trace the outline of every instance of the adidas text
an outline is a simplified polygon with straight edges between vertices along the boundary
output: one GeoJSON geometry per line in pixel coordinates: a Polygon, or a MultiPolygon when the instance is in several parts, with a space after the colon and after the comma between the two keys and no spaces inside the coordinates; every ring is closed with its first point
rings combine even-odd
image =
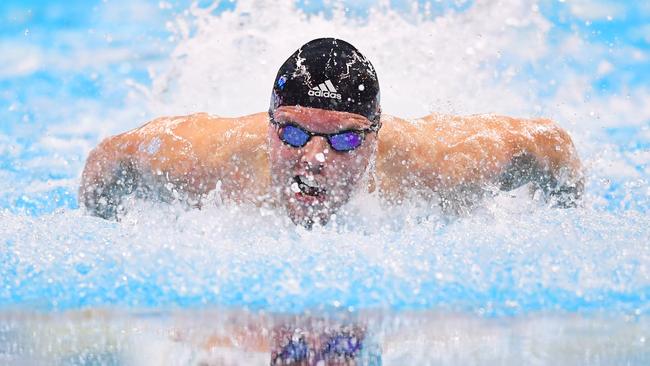
{"type": "Polygon", "coordinates": [[[314,90],[309,90],[308,93],[309,96],[323,97],[341,100],[342,99],[341,94],[336,93],[332,93],[328,91],[314,90]]]}
{"type": "Polygon", "coordinates": [[[329,79],[315,87],[311,88],[308,92],[308,96],[313,96],[329,98],[341,100],[342,99],[341,94],[338,94],[336,89],[332,82],[329,79]]]}

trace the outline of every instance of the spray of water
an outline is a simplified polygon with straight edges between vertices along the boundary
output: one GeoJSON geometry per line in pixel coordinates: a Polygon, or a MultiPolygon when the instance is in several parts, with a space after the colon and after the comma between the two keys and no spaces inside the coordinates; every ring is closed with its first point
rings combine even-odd
{"type": "MultiPolygon", "coordinates": [[[[647,315],[650,293],[649,144],[650,88],[625,81],[616,92],[604,93],[597,88],[603,78],[628,80],[626,66],[647,62],[648,55],[636,46],[605,44],[580,27],[563,26],[549,3],[518,0],[483,2],[382,2],[377,5],[244,0],[236,3],[194,4],[167,22],[173,49],[167,57],[150,62],[148,80],[128,78],[128,95],[119,105],[71,98],[66,109],[39,98],[34,105],[59,115],[36,136],[17,123],[0,132],[0,190],[16,194],[0,196],[0,303],[4,311],[0,324],[0,341],[11,348],[6,357],[76,357],[69,362],[190,364],[200,359],[199,346],[169,340],[179,338],[203,342],[210,334],[179,335],[160,318],[104,317],[100,310],[93,315],[11,317],[11,309],[125,308],[130,315],[136,309],[235,308],[237,321],[246,322],[240,310],[294,313],[334,310],[352,313],[387,309],[395,312],[374,329],[388,346],[383,350],[386,363],[522,363],[560,361],[568,364],[598,362],[643,364],[647,357],[647,315]],[[322,36],[341,37],[358,47],[375,65],[380,79],[383,112],[411,119],[431,113],[494,113],[530,117],[551,117],[571,133],[587,169],[587,192],[583,208],[556,210],[529,198],[525,188],[486,200],[470,215],[452,218],[441,215],[437,207],[415,200],[389,208],[372,195],[359,195],[328,226],[306,231],[276,212],[249,206],[225,206],[216,201],[200,210],[133,200],[122,222],[105,221],[72,208],[85,155],[102,137],[138,126],[149,117],[206,111],[215,115],[234,116],[267,110],[275,70],[303,42],[322,36]],[[588,316],[598,313],[626,321],[602,322],[563,316],[566,312],[588,316]],[[443,316],[409,317],[410,310],[442,311],[443,316]],[[29,206],[36,196],[45,199],[29,212],[21,212],[18,204],[29,206]],[[489,317],[515,315],[507,327],[489,317]],[[117,361],[134,343],[133,359],[117,361]],[[575,334],[590,334],[575,342],[575,334]],[[536,314],[560,314],[538,318],[536,314]]],[[[620,15],[620,6],[575,1],[562,8],[582,24],[620,15]]],[[[120,49],[93,54],[93,62],[125,59],[119,70],[127,72],[137,57],[120,49]]],[[[17,45],[27,62],[1,71],[0,75],[31,72],[43,57],[17,45]]],[[[225,331],[222,311],[201,317],[192,312],[183,324],[215,324],[209,332],[225,331]]],[[[48,68],[66,70],[88,64],[88,57],[49,57],[48,68]]],[[[145,5],[138,11],[116,13],[150,14],[145,5]]],[[[268,363],[267,353],[252,362],[268,363]]],[[[226,359],[251,356],[228,353],[226,359]]],[[[263,315],[249,324],[264,324],[263,315]]],[[[172,8],[172,4],[160,1],[160,8],[172,8]]],[[[141,45],[139,56],[152,48],[141,45]]]]}
{"type": "MultiPolygon", "coordinates": [[[[642,51],[624,48],[612,55],[599,44],[555,28],[536,2],[510,1],[408,6],[406,11],[383,4],[361,11],[337,4],[320,13],[292,2],[239,1],[231,8],[194,5],[167,23],[177,45],[167,60],[150,68],[151,85],[129,81],[131,92],[119,112],[109,106],[86,115],[79,126],[58,129],[47,146],[65,156],[67,148],[57,143],[57,135],[81,139],[82,157],[97,140],[87,135],[88,126],[106,121],[106,111],[114,118],[102,128],[103,133],[119,132],[142,123],[142,115],[176,115],[201,111],[229,117],[266,110],[275,69],[300,45],[310,39],[330,35],[348,40],[371,59],[379,74],[384,112],[409,118],[434,112],[461,113],[491,112],[511,115],[552,117],[571,132],[588,169],[588,194],[583,209],[553,210],[516,192],[488,200],[467,218],[442,217],[436,208],[416,201],[388,209],[373,196],[360,196],[330,226],[309,232],[293,226],[281,215],[252,207],[211,206],[190,212],[174,206],[137,202],[121,223],[108,222],[68,209],[33,217],[7,211],[2,214],[2,302],[8,305],[28,304],[48,308],[74,308],[87,305],[162,306],[214,305],[296,311],[312,308],[457,308],[483,314],[506,314],[555,309],[577,310],[594,309],[639,313],[647,311],[650,277],[647,165],[648,150],[621,148],[602,128],[622,125],[633,130],[638,145],[647,144],[650,94],[642,85],[623,96],[594,94],[593,83],[600,73],[609,73],[619,59],[642,51]],[[593,59],[602,59],[593,74],[593,59]]],[[[77,178],[62,184],[76,187],[77,178]]],[[[38,190],[38,181],[28,188],[38,190]]]]}

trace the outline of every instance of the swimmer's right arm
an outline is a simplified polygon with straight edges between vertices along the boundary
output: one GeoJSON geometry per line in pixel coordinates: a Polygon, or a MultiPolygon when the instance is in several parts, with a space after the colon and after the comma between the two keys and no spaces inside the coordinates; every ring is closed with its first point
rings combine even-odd
{"type": "Polygon", "coordinates": [[[127,137],[123,134],[104,139],[89,155],[81,179],[79,194],[79,200],[80,206],[84,206],[91,214],[107,219],[117,219],[121,198],[133,192],[139,180],[139,173],[136,167],[135,158],[127,137]]]}
{"type": "Polygon", "coordinates": [[[236,118],[213,117],[205,113],[198,113],[193,115],[158,118],[134,130],[106,139],[90,153],[83,173],[79,193],[79,206],[85,206],[91,214],[108,219],[118,219],[123,197],[134,193],[138,198],[150,199],[166,202],[179,201],[194,207],[200,207],[204,196],[215,190],[219,181],[224,197],[231,199],[240,199],[260,196],[266,189],[268,163],[263,145],[266,138],[268,114],[262,113],[236,118]],[[240,163],[233,164],[234,159],[240,163]]]}
{"type": "Polygon", "coordinates": [[[184,161],[179,146],[170,136],[175,136],[172,129],[168,128],[169,121],[173,120],[176,126],[182,125],[188,118],[182,117],[163,117],[151,121],[133,130],[104,139],[97,147],[90,152],[82,175],[79,196],[80,206],[85,206],[90,214],[107,219],[117,220],[124,209],[122,205],[124,197],[136,193],[139,197],[148,198],[157,197],[154,192],[159,192],[153,184],[154,171],[169,177],[174,175],[174,167],[183,165],[184,161]]]}

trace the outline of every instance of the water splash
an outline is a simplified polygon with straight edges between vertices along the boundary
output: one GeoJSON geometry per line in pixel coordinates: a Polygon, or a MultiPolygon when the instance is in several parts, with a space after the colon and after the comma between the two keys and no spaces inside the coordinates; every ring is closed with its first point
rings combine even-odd
{"type": "Polygon", "coordinates": [[[294,227],[286,218],[252,208],[218,207],[186,212],[181,208],[141,203],[119,224],[67,211],[34,219],[10,215],[1,218],[9,225],[0,234],[5,238],[2,275],[4,283],[0,297],[5,305],[26,305],[60,309],[111,304],[130,307],[220,306],[278,311],[302,311],[306,309],[419,309],[442,308],[468,311],[483,315],[516,314],[542,310],[607,310],[616,313],[646,313],[650,288],[650,256],[648,218],[633,212],[621,215],[585,210],[556,210],[525,203],[525,198],[501,197],[471,217],[450,220],[410,205],[374,216],[364,214],[367,202],[341,216],[335,225],[310,231],[294,227]]]}
{"type": "MultiPolygon", "coordinates": [[[[80,103],[68,98],[74,107],[60,120],[41,124],[39,132],[27,132],[17,124],[2,130],[2,189],[13,194],[2,196],[0,303],[5,307],[23,306],[60,309],[90,306],[160,307],[216,305],[295,312],[311,308],[364,309],[368,308],[415,309],[452,308],[484,315],[517,314],[549,310],[585,311],[596,309],[619,313],[646,314],[649,291],[649,233],[648,130],[650,93],[644,85],[623,85],[621,94],[599,93],[595,86],[602,75],[592,72],[591,61],[604,59],[600,74],[615,73],[624,58],[647,57],[645,50],[631,46],[617,48],[613,54],[599,42],[562,28],[542,4],[514,0],[495,3],[464,3],[458,6],[413,5],[406,10],[384,6],[360,10],[338,5],[315,11],[302,3],[242,1],[231,6],[191,7],[168,22],[175,46],[170,55],[149,65],[149,78],[128,77],[128,94],[121,104],[101,103],[101,99],[80,103]],[[101,136],[135,127],[153,115],[175,115],[203,110],[220,115],[238,115],[266,110],[276,69],[301,43],[325,35],[347,39],[372,60],[380,77],[384,112],[411,118],[432,112],[463,113],[493,112],[514,115],[552,117],[571,132],[590,172],[585,209],[555,210],[508,193],[489,201],[467,218],[452,219],[441,217],[435,208],[414,201],[399,208],[385,208],[371,198],[352,204],[333,225],[310,232],[292,226],[283,216],[249,207],[213,207],[187,212],[177,207],[141,203],[120,223],[102,221],[75,210],[76,188],[84,157],[101,136]],[[26,136],[26,144],[16,140],[15,136],[26,136]],[[16,180],[24,183],[26,188],[16,188],[16,180]]],[[[138,67],[134,56],[110,53],[121,61],[138,67]]],[[[129,74],[127,65],[117,71],[129,74]]]]}

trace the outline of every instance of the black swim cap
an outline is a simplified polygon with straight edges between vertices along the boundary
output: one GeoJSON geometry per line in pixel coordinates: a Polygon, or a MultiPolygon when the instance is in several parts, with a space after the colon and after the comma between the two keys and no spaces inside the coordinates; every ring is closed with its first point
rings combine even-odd
{"type": "Polygon", "coordinates": [[[273,88],[269,113],[281,106],[301,106],[354,113],[365,116],[373,123],[373,127],[378,128],[380,115],[380,96],[378,80],[374,67],[356,48],[343,40],[331,38],[319,38],[305,44],[291,55],[280,68],[277,74],[273,88]]]}

